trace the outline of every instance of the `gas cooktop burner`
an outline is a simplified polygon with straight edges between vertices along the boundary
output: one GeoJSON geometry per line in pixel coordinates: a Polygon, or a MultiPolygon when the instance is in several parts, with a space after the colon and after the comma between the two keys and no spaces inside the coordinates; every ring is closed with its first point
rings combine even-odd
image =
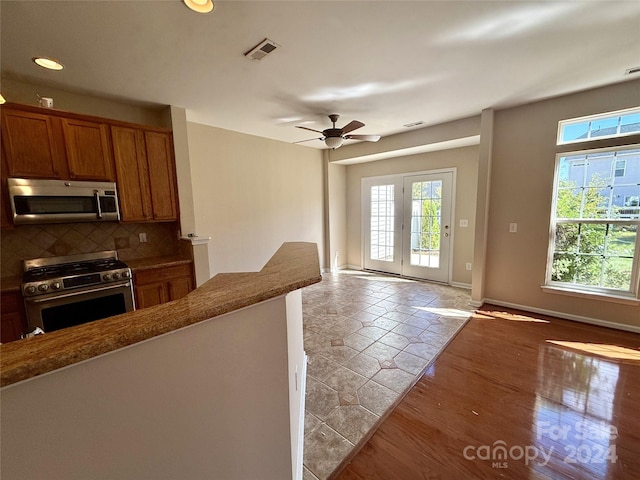
{"type": "Polygon", "coordinates": [[[118,259],[116,251],[105,251],[105,252],[28,260],[24,261],[24,269],[22,289],[25,296],[39,295],[98,284],[111,283],[115,281],[128,281],[131,277],[131,272],[127,265],[118,259]]]}

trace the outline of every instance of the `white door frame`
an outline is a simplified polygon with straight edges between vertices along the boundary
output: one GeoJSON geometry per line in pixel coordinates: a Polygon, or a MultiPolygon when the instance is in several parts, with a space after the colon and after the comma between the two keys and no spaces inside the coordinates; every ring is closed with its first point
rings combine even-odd
{"type": "MultiPolygon", "coordinates": [[[[441,283],[446,283],[450,285],[452,281],[454,252],[455,228],[456,209],[455,211],[457,167],[445,168],[387,175],[366,177],[361,177],[361,262],[362,268],[366,270],[365,265],[367,247],[366,246],[366,233],[370,220],[370,205],[367,204],[368,192],[364,186],[373,182],[400,185],[404,185],[404,178],[413,176],[424,175],[448,173],[452,174],[451,196],[450,229],[450,246],[448,256],[448,280],[441,283]]],[[[387,273],[401,274],[392,271],[387,273]]]]}

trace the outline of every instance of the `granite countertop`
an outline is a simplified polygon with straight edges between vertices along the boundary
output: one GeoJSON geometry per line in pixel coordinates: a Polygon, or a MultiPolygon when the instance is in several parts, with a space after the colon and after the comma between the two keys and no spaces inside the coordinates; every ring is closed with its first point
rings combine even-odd
{"type": "Polygon", "coordinates": [[[219,274],[179,300],[26,339],[0,345],[0,386],[7,386],[103,354],[242,308],[273,298],[321,281],[317,245],[313,243],[291,242],[282,245],[260,272],[219,274]]]}

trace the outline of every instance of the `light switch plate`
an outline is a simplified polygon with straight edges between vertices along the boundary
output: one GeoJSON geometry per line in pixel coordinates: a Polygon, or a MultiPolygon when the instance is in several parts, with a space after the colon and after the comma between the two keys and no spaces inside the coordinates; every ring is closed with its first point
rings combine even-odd
{"type": "Polygon", "coordinates": [[[516,223],[510,223],[509,226],[509,232],[512,233],[517,233],[518,228],[518,224],[516,223]]]}

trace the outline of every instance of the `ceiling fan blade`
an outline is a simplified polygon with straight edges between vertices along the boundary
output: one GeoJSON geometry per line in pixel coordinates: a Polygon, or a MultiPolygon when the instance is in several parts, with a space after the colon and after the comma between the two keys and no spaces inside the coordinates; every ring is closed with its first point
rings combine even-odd
{"type": "Polygon", "coordinates": [[[323,137],[318,137],[320,138],[313,138],[300,141],[293,142],[293,144],[297,144],[306,142],[314,140],[323,140],[323,137]]]}
{"type": "Polygon", "coordinates": [[[345,134],[355,130],[364,126],[365,124],[359,121],[355,120],[354,120],[342,128],[342,133],[345,134]]]}
{"type": "Polygon", "coordinates": [[[304,129],[307,130],[322,134],[324,132],[313,129],[307,127],[301,126],[296,125],[296,128],[304,129]]]}
{"type": "Polygon", "coordinates": [[[359,135],[355,134],[357,135],[345,135],[344,138],[347,139],[362,140],[372,142],[376,142],[381,139],[380,135],[359,135]]]}

